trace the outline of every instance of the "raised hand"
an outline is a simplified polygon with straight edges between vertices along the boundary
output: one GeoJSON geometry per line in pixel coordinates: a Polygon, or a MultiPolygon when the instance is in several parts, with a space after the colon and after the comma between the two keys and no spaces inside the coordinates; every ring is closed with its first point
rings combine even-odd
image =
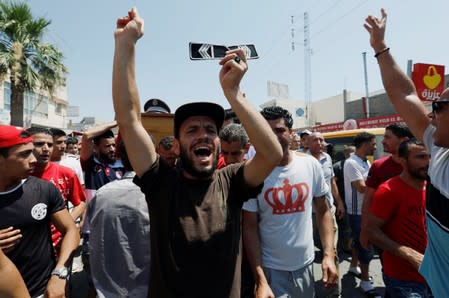
{"type": "Polygon", "coordinates": [[[137,10],[134,6],[129,12],[128,10],[128,15],[117,19],[117,23],[115,33],[114,33],[116,40],[126,40],[135,43],[139,38],[143,36],[144,32],[144,20],[139,17],[137,10]]]}
{"type": "Polygon", "coordinates": [[[237,49],[226,52],[226,56],[218,63],[222,66],[219,76],[220,82],[224,93],[229,93],[236,96],[240,89],[240,83],[242,79],[248,68],[247,59],[245,53],[242,49],[237,49]]]}
{"type": "Polygon", "coordinates": [[[386,11],[382,7],[381,12],[382,17],[380,19],[371,15],[370,15],[365,19],[365,23],[364,25],[365,29],[369,32],[370,36],[370,43],[376,53],[386,48],[386,45],[384,40],[387,20],[387,15],[386,11]]]}

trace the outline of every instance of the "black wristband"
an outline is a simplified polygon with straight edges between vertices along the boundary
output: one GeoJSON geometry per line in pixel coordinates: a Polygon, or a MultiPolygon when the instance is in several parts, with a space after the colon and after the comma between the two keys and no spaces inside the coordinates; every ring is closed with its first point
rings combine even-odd
{"type": "Polygon", "coordinates": [[[390,50],[390,49],[391,48],[387,47],[382,50],[378,52],[373,56],[376,58],[377,58],[381,55],[390,50]]]}

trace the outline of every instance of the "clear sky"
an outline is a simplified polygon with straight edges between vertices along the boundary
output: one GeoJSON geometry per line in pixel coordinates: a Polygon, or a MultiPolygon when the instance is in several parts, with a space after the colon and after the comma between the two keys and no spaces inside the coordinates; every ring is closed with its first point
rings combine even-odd
{"type": "Polygon", "coordinates": [[[256,45],[260,58],[250,61],[249,69],[241,86],[250,101],[257,106],[270,99],[267,93],[267,80],[289,85],[290,97],[295,100],[304,100],[304,78],[303,15],[306,10],[309,14],[312,55],[312,99],[317,100],[341,93],[343,89],[360,93],[365,92],[362,52],[367,52],[368,83],[370,92],[382,89],[378,67],[369,44],[369,35],[363,27],[365,17],[369,14],[380,15],[380,7],[385,7],[389,16],[386,40],[399,65],[405,69],[408,58],[416,62],[449,65],[449,44],[447,37],[449,0],[410,0],[406,1],[366,0],[231,0],[227,1],[203,0],[190,1],[182,0],[153,1],[149,0],[80,0],[72,1],[50,0],[30,0],[29,4],[35,16],[42,16],[52,21],[45,39],[59,48],[64,54],[69,73],[67,86],[70,105],[80,106],[80,116],[94,116],[103,121],[114,120],[111,95],[111,78],[115,22],[117,17],[125,15],[130,7],[136,6],[145,21],[145,34],[138,42],[136,64],[137,79],[142,105],[148,99],[154,97],[164,99],[173,110],[184,103],[197,100],[208,100],[230,107],[222,93],[218,80],[219,61],[193,61],[189,60],[188,45],[191,41],[226,45],[251,43],[256,45]],[[291,28],[295,29],[295,52],[291,48],[291,28]],[[292,28],[291,15],[295,22],[292,28]]]}

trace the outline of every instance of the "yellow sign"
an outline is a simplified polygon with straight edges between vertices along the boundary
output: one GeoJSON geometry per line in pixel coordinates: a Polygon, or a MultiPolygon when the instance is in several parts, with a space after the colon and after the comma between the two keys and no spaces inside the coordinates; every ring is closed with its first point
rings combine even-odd
{"type": "Polygon", "coordinates": [[[423,77],[423,81],[426,87],[432,90],[433,89],[434,89],[440,84],[441,80],[441,76],[437,71],[435,67],[435,66],[432,65],[428,67],[427,74],[423,77]]]}

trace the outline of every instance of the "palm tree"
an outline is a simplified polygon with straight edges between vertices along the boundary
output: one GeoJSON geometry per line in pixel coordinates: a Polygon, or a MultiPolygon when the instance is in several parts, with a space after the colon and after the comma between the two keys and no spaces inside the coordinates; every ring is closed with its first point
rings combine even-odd
{"type": "Polygon", "coordinates": [[[34,18],[29,7],[26,3],[17,3],[13,1],[0,1],[0,76],[4,76],[8,75],[11,83],[11,125],[23,126],[24,92],[29,91],[33,92],[40,88],[40,92],[47,92],[51,96],[57,87],[65,85],[65,78],[67,70],[63,63],[63,54],[53,45],[43,42],[43,37],[46,28],[50,25],[51,21],[44,18],[34,18]]]}

